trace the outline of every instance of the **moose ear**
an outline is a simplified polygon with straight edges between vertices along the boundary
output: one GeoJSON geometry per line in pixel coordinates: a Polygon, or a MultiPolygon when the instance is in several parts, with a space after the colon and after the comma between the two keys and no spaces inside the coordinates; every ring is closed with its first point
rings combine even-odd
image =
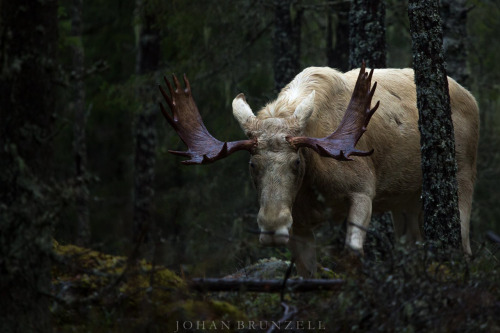
{"type": "Polygon", "coordinates": [[[315,91],[313,90],[296,108],[294,112],[294,115],[297,119],[298,120],[301,127],[304,128],[306,124],[314,109],[314,107],[315,91]]]}
{"type": "Polygon", "coordinates": [[[233,111],[233,115],[240,125],[244,132],[248,132],[248,121],[255,118],[255,116],[247,102],[243,93],[240,93],[232,102],[233,111]]]}

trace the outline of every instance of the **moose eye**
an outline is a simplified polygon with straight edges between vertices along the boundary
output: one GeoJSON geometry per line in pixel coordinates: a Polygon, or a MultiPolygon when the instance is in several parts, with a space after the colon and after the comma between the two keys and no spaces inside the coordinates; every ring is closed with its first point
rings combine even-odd
{"type": "Polygon", "coordinates": [[[249,165],[253,171],[255,168],[255,164],[251,161],[250,160],[249,165]]]}
{"type": "Polygon", "coordinates": [[[292,164],[295,169],[299,169],[298,168],[300,165],[300,159],[298,158],[292,162],[294,163],[292,164]]]}

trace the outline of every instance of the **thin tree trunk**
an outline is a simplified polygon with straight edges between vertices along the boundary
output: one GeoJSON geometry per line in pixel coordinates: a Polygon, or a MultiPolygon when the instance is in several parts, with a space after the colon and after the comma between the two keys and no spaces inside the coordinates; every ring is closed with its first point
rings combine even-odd
{"type": "Polygon", "coordinates": [[[50,293],[52,240],[51,233],[54,216],[52,204],[46,193],[52,189],[46,184],[51,177],[51,140],[55,108],[56,92],[55,82],[57,65],[56,61],[58,34],[57,1],[41,1],[14,0],[0,2],[0,36],[1,40],[0,59],[0,162],[0,256],[0,332],[51,332],[49,302],[46,295],[50,293]]]}
{"type": "Polygon", "coordinates": [[[467,68],[467,15],[466,0],[441,0],[441,15],[443,22],[443,44],[445,55],[447,74],[466,87],[469,85],[470,74],[467,68]]]}
{"type": "Polygon", "coordinates": [[[275,0],[275,27],[273,39],[274,53],[274,66],[275,88],[278,92],[287,84],[291,81],[300,70],[300,49],[301,21],[303,13],[302,9],[297,9],[295,17],[292,17],[292,7],[296,1],[294,0],[275,0]]]}
{"type": "Polygon", "coordinates": [[[417,88],[417,103],[419,111],[419,127],[421,135],[421,151],[423,182],[422,194],[424,214],[424,231],[427,241],[440,241],[443,246],[459,248],[460,242],[460,227],[458,205],[458,194],[457,189],[454,133],[451,115],[450,100],[442,46],[442,26],[440,17],[438,0],[410,0],[408,9],[413,55],[413,63],[415,71],[415,81],[417,88]]]}
{"type": "MultiPolygon", "coordinates": [[[[152,216],[154,193],[154,186],[156,155],[157,136],[155,124],[158,112],[156,103],[152,103],[151,93],[151,87],[139,87],[137,91],[137,97],[141,104],[140,110],[137,113],[135,121],[135,152],[134,211],[133,215],[135,232],[134,237],[136,242],[143,241],[148,235],[152,221],[152,216]]],[[[137,0],[137,12],[139,25],[138,46],[136,64],[136,74],[143,75],[150,73],[158,68],[160,56],[160,37],[158,28],[155,24],[155,20],[154,13],[148,9],[146,0],[137,0]]]]}
{"type": "Polygon", "coordinates": [[[357,68],[361,66],[362,61],[366,62],[367,67],[374,68],[386,68],[386,49],[385,26],[385,3],[381,0],[353,0],[351,4],[349,17],[350,31],[349,39],[350,43],[349,68],[357,68]]]}
{"type": "Polygon", "coordinates": [[[83,0],[76,0],[73,2],[72,15],[72,28],[71,35],[79,41],[73,47],[73,62],[74,78],[72,79],[74,90],[74,139],[73,146],[75,157],[76,179],[76,192],[75,199],[76,203],[77,225],[77,244],[81,246],[85,246],[89,244],[90,238],[89,211],[88,210],[89,192],[86,181],[87,165],[86,130],[85,86],[84,81],[84,73],[85,69],[84,60],[84,49],[82,41],[82,24],[83,0]]]}
{"type": "MultiPolygon", "coordinates": [[[[386,45],[385,12],[385,6],[383,0],[354,0],[351,4],[349,15],[350,34],[349,39],[349,65],[351,69],[360,67],[364,60],[368,67],[377,68],[386,68],[386,45]]],[[[371,228],[375,229],[377,233],[386,235],[387,239],[392,240],[392,219],[390,213],[386,213],[373,215],[371,224],[371,228]]],[[[375,239],[372,240],[372,235],[368,233],[366,243],[369,244],[374,243],[375,239]]]]}

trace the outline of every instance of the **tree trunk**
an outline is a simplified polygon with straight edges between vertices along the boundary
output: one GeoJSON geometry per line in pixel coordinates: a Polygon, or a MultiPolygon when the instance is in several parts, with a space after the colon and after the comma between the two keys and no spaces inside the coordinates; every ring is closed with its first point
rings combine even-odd
{"type": "Polygon", "coordinates": [[[327,60],[328,66],[344,72],[348,70],[349,54],[349,1],[335,6],[332,5],[328,7],[327,16],[327,60]],[[334,20],[334,13],[336,13],[336,20],[334,20]],[[335,31],[335,39],[333,34],[335,31]],[[334,28],[335,23],[335,30],[334,28]]]}
{"type": "Polygon", "coordinates": [[[350,34],[349,37],[350,50],[349,61],[349,68],[357,68],[361,66],[362,61],[366,61],[366,66],[370,68],[386,68],[386,48],[385,25],[385,6],[383,0],[352,0],[349,15],[350,34]]]}
{"type": "MultiPolygon", "coordinates": [[[[134,211],[133,215],[135,232],[134,237],[136,242],[143,241],[149,232],[151,224],[153,207],[157,136],[155,124],[158,111],[157,105],[151,96],[153,92],[150,86],[137,88],[137,97],[142,106],[137,113],[135,121],[135,152],[134,211]]],[[[136,74],[143,75],[150,73],[158,68],[160,56],[160,34],[155,22],[154,13],[145,0],[138,0],[136,7],[139,25],[138,46],[136,64],[136,74]]],[[[153,94],[158,95],[155,89],[153,94]]]]}
{"type": "Polygon", "coordinates": [[[470,73],[467,68],[467,49],[466,45],[467,35],[467,15],[466,0],[441,0],[441,15],[443,22],[443,43],[446,65],[447,74],[466,88],[469,84],[470,73]]]}
{"type": "MultiPolygon", "coordinates": [[[[360,67],[364,60],[368,68],[386,68],[386,46],[385,23],[385,6],[382,0],[371,1],[367,0],[354,0],[351,4],[349,15],[350,36],[349,37],[349,69],[360,67]]],[[[372,217],[371,227],[380,235],[384,234],[387,239],[392,239],[392,219],[390,213],[386,213],[374,215],[372,217]]],[[[375,243],[375,239],[368,232],[366,243],[369,244],[375,243]]]]}
{"type": "Polygon", "coordinates": [[[274,50],[274,66],[275,88],[278,92],[296,76],[300,70],[300,49],[301,21],[303,13],[303,9],[299,9],[295,11],[293,7],[295,0],[275,0],[275,28],[273,40],[274,50]],[[295,17],[292,17],[292,11],[295,12],[295,17]]]}
{"type": "Polygon", "coordinates": [[[75,156],[76,180],[75,196],[77,220],[77,244],[80,246],[85,246],[89,244],[90,239],[89,212],[88,208],[89,192],[86,181],[87,171],[86,125],[85,91],[84,76],[85,69],[84,62],[84,49],[82,39],[82,24],[83,0],[76,0],[73,2],[72,15],[72,26],[71,35],[79,41],[73,47],[73,64],[74,76],[72,79],[74,90],[74,138],[73,147],[75,156]]]}
{"type": "Polygon", "coordinates": [[[0,1],[0,34],[1,38],[0,63],[0,168],[0,247],[0,332],[50,332],[50,312],[46,295],[50,293],[51,271],[50,259],[52,247],[51,229],[54,217],[52,204],[49,200],[47,193],[50,188],[44,183],[50,178],[51,162],[51,141],[55,107],[56,55],[58,47],[58,2],[53,0],[43,1],[0,1]]]}
{"type": "Polygon", "coordinates": [[[419,113],[419,128],[421,135],[421,155],[423,179],[422,195],[424,214],[424,231],[426,239],[430,241],[440,241],[442,246],[459,248],[460,242],[460,230],[456,173],[455,147],[453,125],[451,118],[450,100],[442,46],[442,27],[439,12],[438,0],[410,0],[408,10],[412,42],[413,60],[417,90],[417,102],[419,113]]]}

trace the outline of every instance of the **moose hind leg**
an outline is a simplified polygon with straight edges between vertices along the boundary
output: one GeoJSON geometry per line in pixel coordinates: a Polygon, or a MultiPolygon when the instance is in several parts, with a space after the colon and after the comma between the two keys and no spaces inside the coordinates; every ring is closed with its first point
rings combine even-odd
{"type": "Polygon", "coordinates": [[[472,202],[473,190],[473,183],[470,181],[465,181],[459,177],[459,207],[461,230],[462,246],[463,250],[466,255],[472,255],[470,244],[470,239],[469,235],[470,227],[470,219],[472,202]]]}
{"type": "Polygon", "coordinates": [[[422,226],[422,217],[423,219],[422,211],[419,205],[419,202],[417,202],[414,207],[407,209],[401,210],[393,210],[393,218],[395,237],[397,241],[408,244],[413,244],[417,242],[422,241],[422,234],[421,230],[422,226]]]}

